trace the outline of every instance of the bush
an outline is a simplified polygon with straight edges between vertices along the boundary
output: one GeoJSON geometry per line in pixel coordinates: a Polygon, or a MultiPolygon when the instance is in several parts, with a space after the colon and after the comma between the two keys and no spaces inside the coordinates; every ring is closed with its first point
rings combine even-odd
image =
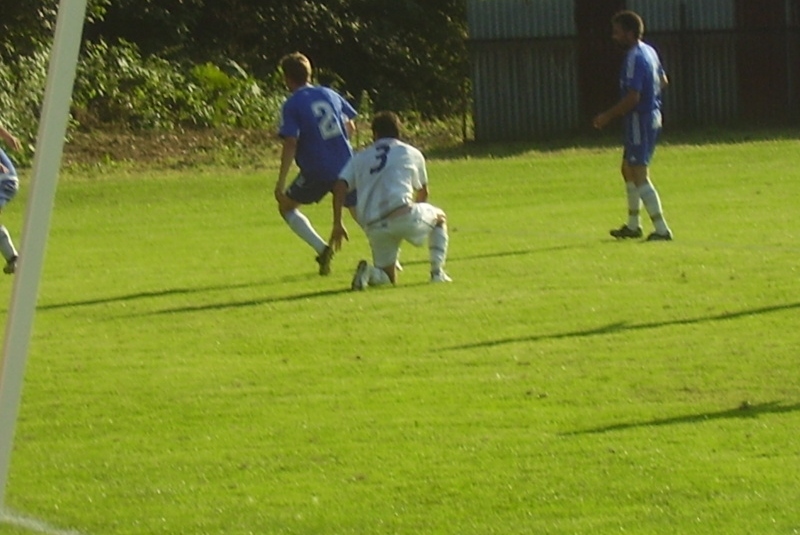
{"type": "Polygon", "coordinates": [[[195,66],[190,70],[191,79],[200,92],[205,96],[205,100],[210,109],[212,122],[207,126],[229,126],[245,128],[257,128],[274,127],[277,116],[284,97],[277,89],[271,91],[247,74],[239,65],[232,61],[228,61],[227,65],[233,74],[228,74],[219,67],[210,63],[195,66]]]}
{"type": "MultiPolygon", "coordinates": [[[[79,130],[83,134],[98,130],[142,134],[221,129],[275,132],[281,106],[287,94],[281,77],[276,69],[267,79],[257,80],[233,61],[187,65],[154,56],[144,57],[135,45],[123,41],[113,45],[101,41],[94,43],[85,42],[78,61],[67,137],[74,140],[79,130]]],[[[28,55],[16,56],[4,62],[0,58],[0,122],[23,141],[24,151],[12,156],[19,165],[30,165],[46,82],[49,51],[43,47],[28,55]]],[[[457,134],[453,121],[425,121],[420,114],[405,113],[406,136],[422,144],[431,139],[450,144],[457,134]]],[[[359,131],[354,142],[359,146],[370,142],[369,122],[376,108],[373,92],[365,90],[356,98],[351,96],[359,111],[359,131]]],[[[320,69],[318,74],[334,87],[343,81],[320,69]]]]}
{"type": "Polygon", "coordinates": [[[30,55],[16,57],[9,61],[0,60],[0,109],[2,113],[0,120],[5,127],[21,140],[23,147],[22,151],[14,155],[14,161],[18,164],[25,165],[30,163],[33,155],[33,145],[36,138],[42,101],[46,84],[48,52],[41,48],[30,55]]]}
{"type": "Polygon", "coordinates": [[[212,128],[227,126],[254,128],[273,128],[282,97],[277,96],[270,97],[268,89],[231,62],[232,74],[228,74],[219,67],[210,63],[186,67],[155,56],[143,58],[135,45],[123,41],[113,47],[102,41],[87,45],[79,62],[73,101],[76,115],[83,126],[111,125],[136,130],[170,130],[183,127],[212,128]]]}

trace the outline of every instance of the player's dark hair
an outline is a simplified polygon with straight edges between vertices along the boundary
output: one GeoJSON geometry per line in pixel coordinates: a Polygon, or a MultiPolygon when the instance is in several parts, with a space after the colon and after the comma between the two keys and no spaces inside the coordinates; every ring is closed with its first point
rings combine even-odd
{"type": "Polygon", "coordinates": [[[641,39],[645,31],[643,19],[636,12],[629,10],[624,10],[615,14],[612,19],[612,24],[618,24],[625,32],[632,32],[637,39],[641,39]]]}
{"type": "Polygon", "coordinates": [[[294,52],[283,56],[280,62],[280,67],[286,77],[290,80],[301,85],[307,83],[311,80],[312,70],[311,62],[306,56],[299,52],[294,52]]]}
{"type": "Polygon", "coordinates": [[[382,111],[375,113],[371,125],[371,127],[374,135],[376,139],[385,138],[399,138],[400,136],[401,125],[399,117],[394,113],[390,111],[382,111]]]}

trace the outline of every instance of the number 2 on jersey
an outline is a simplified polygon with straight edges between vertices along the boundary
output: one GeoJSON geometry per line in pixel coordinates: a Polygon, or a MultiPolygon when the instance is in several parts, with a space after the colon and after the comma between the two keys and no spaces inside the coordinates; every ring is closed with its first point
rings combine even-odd
{"type": "Polygon", "coordinates": [[[318,126],[321,137],[325,140],[331,139],[340,136],[342,132],[336,119],[336,115],[334,110],[330,104],[324,101],[315,101],[311,106],[315,117],[318,119],[318,126]]]}

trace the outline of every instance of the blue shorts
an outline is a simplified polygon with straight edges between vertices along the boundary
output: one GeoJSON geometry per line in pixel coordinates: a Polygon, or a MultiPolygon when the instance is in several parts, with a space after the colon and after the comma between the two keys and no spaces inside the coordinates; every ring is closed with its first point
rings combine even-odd
{"type": "Polygon", "coordinates": [[[625,116],[624,122],[625,126],[625,133],[623,159],[631,166],[648,166],[652,158],[661,128],[661,112],[657,110],[650,114],[641,114],[637,112],[632,112],[625,116]]]}
{"type": "MultiPolygon", "coordinates": [[[[327,194],[331,191],[335,182],[320,181],[307,179],[300,173],[290,185],[286,191],[286,195],[291,199],[301,204],[311,204],[318,203],[327,194]]],[[[344,205],[346,207],[355,207],[357,200],[356,190],[348,192],[344,205]]]]}

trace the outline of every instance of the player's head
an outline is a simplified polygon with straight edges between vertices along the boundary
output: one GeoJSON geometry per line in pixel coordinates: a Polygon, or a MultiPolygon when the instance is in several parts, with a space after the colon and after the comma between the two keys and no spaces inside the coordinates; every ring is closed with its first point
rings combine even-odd
{"type": "Polygon", "coordinates": [[[293,84],[299,86],[305,85],[310,82],[312,74],[312,68],[310,60],[306,56],[299,52],[294,52],[284,56],[280,62],[280,67],[288,84],[293,84]]]}
{"type": "Polygon", "coordinates": [[[394,113],[390,111],[379,111],[374,116],[371,125],[373,136],[375,140],[383,138],[399,138],[400,136],[401,125],[399,117],[394,113]]]}
{"type": "Polygon", "coordinates": [[[624,10],[615,14],[612,18],[612,37],[614,41],[623,46],[629,46],[642,38],[644,34],[644,23],[641,17],[635,12],[628,10],[624,10]]]}

